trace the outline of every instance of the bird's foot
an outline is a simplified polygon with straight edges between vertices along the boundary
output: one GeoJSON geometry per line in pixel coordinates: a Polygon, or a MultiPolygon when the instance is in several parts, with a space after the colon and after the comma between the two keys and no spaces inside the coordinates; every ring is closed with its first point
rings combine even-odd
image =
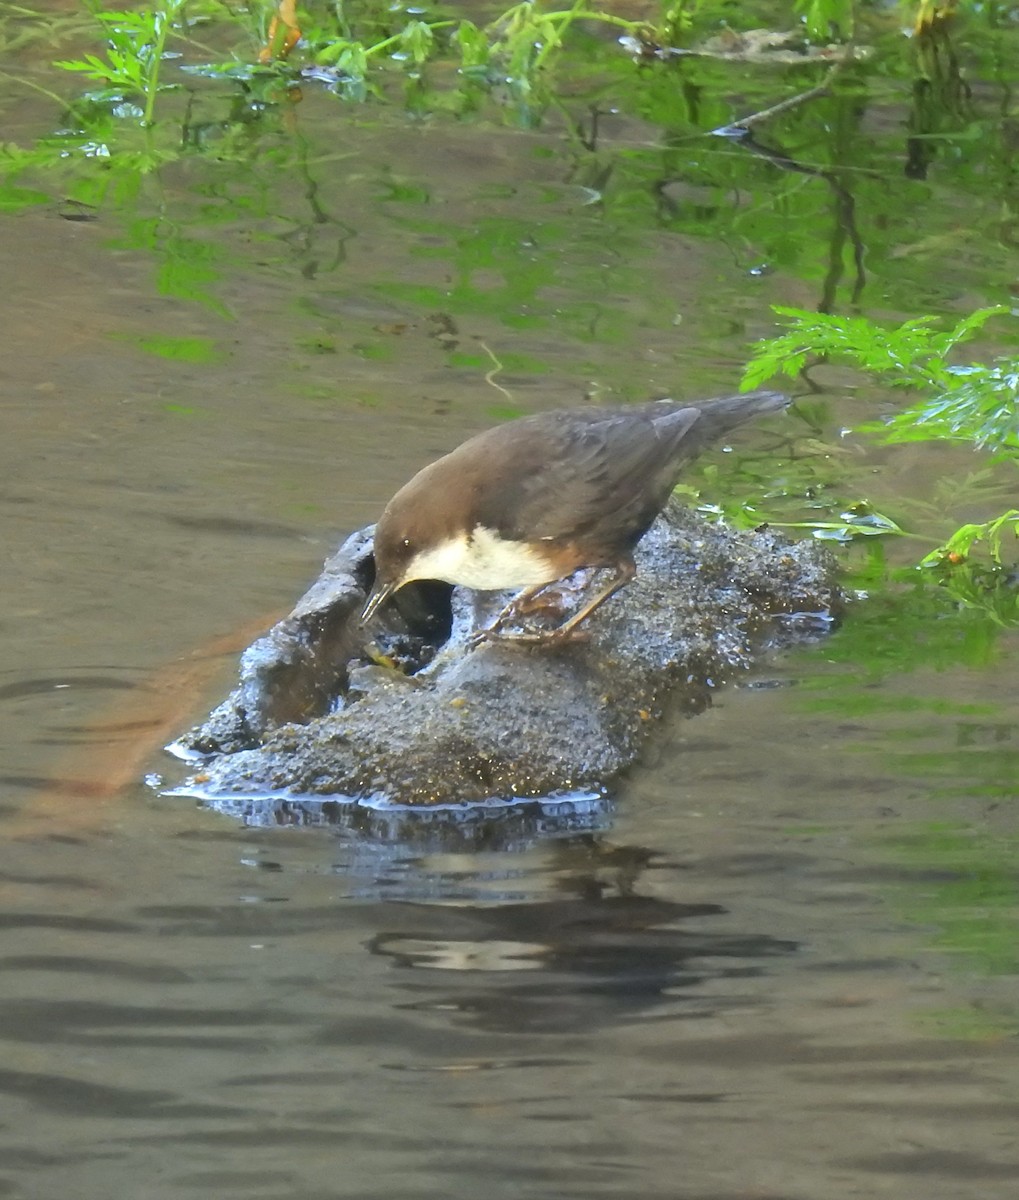
{"type": "Polygon", "coordinates": [[[559,645],[589,641],[591,636],[589,631],[576,628],[556,627],[549,629],[527,629],[504,631],[493,626],[489,628],[476,631],[467,639],[467,652],[473,651],[486,642],[515,643],[519,645],[559,645]]]}

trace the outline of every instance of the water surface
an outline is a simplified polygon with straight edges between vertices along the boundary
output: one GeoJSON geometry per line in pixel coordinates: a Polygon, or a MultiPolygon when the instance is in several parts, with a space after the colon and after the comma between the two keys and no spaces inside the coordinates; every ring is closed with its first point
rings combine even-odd
{"type": "MultiPolygon", "coordinates": [[[[496,118],[417,120],[379,106],[352,110],[309,88],[302,104],[240,155],[193,155],[149,176],[134,199],[102,203],[83,220],[59,198],[5,216],[3,518],[0,1085],[4,1098],[0,1194],[16,1197],[572,1197],[961,1200],[1012,1196],[1019,1167],[1015,928],[1016,638],[976,616],[905,623],[896,604],[860,605],[834,640],[762,666],[695,719],[666,718],[631,779],[581,820],[508,811],[484,820],[424,819],[414,837],[390,837],[381,817],[330,828],[261,825],[147,788],[143,773],[170,769],[155,749],[132,758],[161,720],[184,729],[228,688],[238,646],[293,603],[342,534],[367,522],[412,470],[494,419],[555,404],[731,390],[751,339],[772,330],[769,302],[816,304],[834,261],[824,238],[846,215],[823,178],[789,178],[761,159],[751,188],[725,182],[741,150],[625,112],[602,121],[598,154],[583,153],[563,119],[521,131],[496,118]],[[126,789],[108,786],[126,762],[126,789]]],[[[956,313],[1001,297],[1019,267],[1012,245],[970,234],[998,227],[1001,195],[965,190],[967,142],[908,185],[902,173],[906,91],[872,105],[849,141],[868,148],[856,221],[869,249],[865,308],[912,314],[906,300],[956,313]]],[[[945,499],[935,481],[973,460],[929,447],[875,452],[846,440],[873,497],[906,506],[920,528],[993,513],[1001,481],[945,499]]],[[[832,368],[820,370],[828,438],[886,401],[832,368]]],[[[53,111],[19,102],[10,136],[25,142],[53,128],[53,111]]],[[[740,441],[743,458],[776,448],[774,430],[740,441]]],[[[808,155],[827,142],[805,114],[808,155]]],[[[711,103],[735,114],[745,102],[723,93],[711,103]]]]}

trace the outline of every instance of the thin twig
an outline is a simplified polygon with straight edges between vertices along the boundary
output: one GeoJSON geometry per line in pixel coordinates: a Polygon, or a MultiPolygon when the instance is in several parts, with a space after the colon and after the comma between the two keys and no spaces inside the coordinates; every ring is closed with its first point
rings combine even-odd
{"type": "Polygon", "coordinates": [[[727,125],[719,127],[711,131],[712,135],[733,137],[745,132],[757,125],[799,105],[828,94],[829,86],[838,73],[845,67],[845,60],[834,64],[829,70],[824,80],[818,85],[804,92],[786,99],[772,106],[727,125]]]}
{"type": "Polygon", "coordinates": [[[503,394],[510,403],[515,403],[514,398],[510,392],[500,384],[496,382],[494,377],[504,369],[503,365],[486,343],[479,338],[478,343],[481,347],[492,360],[495,365],[490,371],[485,374],[484,381],[503,394]]]}

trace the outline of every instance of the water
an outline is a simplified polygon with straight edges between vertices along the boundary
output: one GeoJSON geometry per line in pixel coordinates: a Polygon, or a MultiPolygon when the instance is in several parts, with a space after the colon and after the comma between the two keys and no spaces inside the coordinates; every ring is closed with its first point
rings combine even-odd
{"type": "MultiPolygon", "coordinates": [[[[538,131],[344,108],[310,90],[269,157],[182,159],[146,181],[137,200],[72,222],[59,202],[5,216],[3,538],[0,926],[0,1195],[15,1197],[517,1197],[657,1196],[695,1200],[841,1200],[859,1196],[954,1200],[1012,1196],[1019,1166],[1015,927],[1016,635],[934,610],[911,624],[894,604],[861,606],[831,642],[764,665],[695,719],[668,719],[619,791],[572,814],[507,811],[457,823],[447,814],[409,826],[372,813],[329,827],[263,825],[146,787],[144,773],[172,771],[157,746],[196,719],[229,687],[237,649],[295,600],[343,532],[367,522],[417,465],[502,415],[595,395],[706,394],[731,388],[748,339],[770,329],[769,302],[811,302],[809,211],[826,212],[824,185],[762,173],[756,191],[659,223],[650,200],[587,205],[585,160],[554,119],[538,131]],[[775,243],[776,211],[793,202],[802,242],[775,243]]],[[[1013,250],[951,234],[965,197],[967,228],[990,229],[1000,198],[976,205],[964,188],[969,142],[908,208],[895,152],[900,109],[875,108],[880,186],[861,190],[857,216],[871,247],[869,306],[904,310],[908,290],[950,309],[995,298],[1019,265],[1013,250]],[[946,241],[918,245],[924,222],[946,241]]],[[[874,499],[913,507],[918,525],[994,512],[999,480],[939,501],[933,479],[974,461],[930,446],[868,453],[849,442],[874,499]]],[[[654,126],[622,115],[603,127],[603,152],[619,178],[709,170],[656,149],[654,126]]],[[[830,434],[879,403],[829,367],[830,434]]],[[[24,142],[52,128],[53,113],[20,104],[9,136],[24,142]]],[[[716,182],[735,150],[722,145],[710,161],[716,182]]]]}

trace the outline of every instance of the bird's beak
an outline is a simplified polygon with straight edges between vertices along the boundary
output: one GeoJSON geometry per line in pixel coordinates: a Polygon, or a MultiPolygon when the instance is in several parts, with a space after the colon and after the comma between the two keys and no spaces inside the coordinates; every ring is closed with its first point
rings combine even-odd
{"type": "Polygon", "coordinates": [[[361,615],[361,623],[365,623],[373,617],[386,600],[398,590],[397,585],[393,583],[375,587],[369,598],[361,615]]]}

